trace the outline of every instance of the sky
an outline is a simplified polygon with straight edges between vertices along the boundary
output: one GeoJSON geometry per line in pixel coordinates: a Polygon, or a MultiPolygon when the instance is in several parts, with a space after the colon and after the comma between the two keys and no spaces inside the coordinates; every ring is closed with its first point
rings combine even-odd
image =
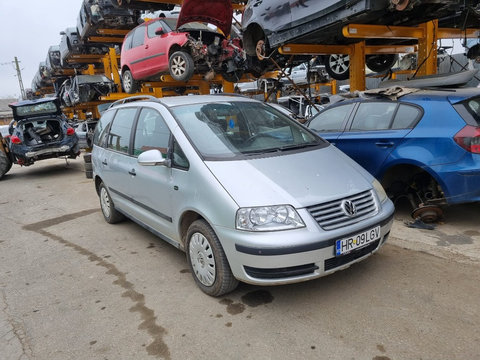
{"type": "Polygon", "coordinates": [[[38,68],[40,62],[45,61],[49,47],[60,43],[61,37],[59,33],[67,28],[76,26],[77,17],[83,0],[0,0],[0,98],[19,98],[21,93],[19,83],[14,64],[14,58],[17,57],[19,61],[24,88],[30,88],[32,80],[38,68]]]}

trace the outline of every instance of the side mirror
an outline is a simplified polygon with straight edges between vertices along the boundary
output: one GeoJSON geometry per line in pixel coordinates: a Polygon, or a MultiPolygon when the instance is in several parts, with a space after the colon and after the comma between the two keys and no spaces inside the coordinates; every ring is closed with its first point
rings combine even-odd
{"type": "Polygon", "coordinates": [[[155,166],[160,165],[168,167],[172,166],[171,165],[171,160],[163,158],[162,153],[158,150],[154,149],[152,150],[148,150],[144,152],[139,155],[137,161],[140,165],[145,166],[155,166]]]}
{"type": "Polygon", "coordinates": [[[160,27],[156,29],[155,32],[156,35],[160,35],[164,34],[163,28],[161,27],[160,27]]]}

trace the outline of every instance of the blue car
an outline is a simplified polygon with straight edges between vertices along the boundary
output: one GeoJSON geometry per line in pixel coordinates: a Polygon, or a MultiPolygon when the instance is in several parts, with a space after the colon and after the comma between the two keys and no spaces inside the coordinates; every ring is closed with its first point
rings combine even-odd
{"type": "Polygon", "coordinates": [[[335,103],[319,113],[308,122],[307,126],[341,150],[361,165],[380,181],[391,198],[396,199],[406,197],[414,208],[412,216],[428,222],[434,221],[442,215],[441,206],[446,205],[480,201],[480,89],[413,90],[395,100],[379,96],[351,99],[335,103]]]}

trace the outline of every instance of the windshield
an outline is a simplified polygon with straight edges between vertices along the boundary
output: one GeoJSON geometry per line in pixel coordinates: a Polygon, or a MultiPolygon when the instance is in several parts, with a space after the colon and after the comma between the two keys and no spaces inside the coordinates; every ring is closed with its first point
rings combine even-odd
{"type": "Polygon", "coordinates": [[[174,115],[198,152],[206,159],[210,160],[219,159],[235,159],[258,155],[263,155],[267,153],[277,153],[285,151],[304,149],[314,146],[326,146],[326,142],[270,106],[261,103],[247,102],[217,102],[219,103],[198,104],[179,106],[172,109],[174,115]]]}
{"type": "Polygon", "coordinates": [[[19,106],[15,109],[17,117],[22,117],[22,118],[39,115],[48,114],[53,114],[57,112],[57,107],[56,103],[52,101],[53,102],[43,102],[39,103],[19,106]]]}

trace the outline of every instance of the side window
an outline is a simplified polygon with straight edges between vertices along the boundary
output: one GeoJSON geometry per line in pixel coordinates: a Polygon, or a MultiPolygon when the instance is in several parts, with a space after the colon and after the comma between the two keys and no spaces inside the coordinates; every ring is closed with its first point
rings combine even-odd
{"type": "Polygon", "coordinates": [[[187,169],[189,168],[189,164],[188,160],[185,155],[180,146],[177,142],[176,139],[173,139],[173,149],[172,153],[173,153],[172,165],[179,168],[183,169],[187,169]]]}
{"type": "Polygon", "coordinates": [[[416,124],[418,120],[421,115],[421,110],[416,107],[404,104],[400,104],[399,108],[393,122],[392,129],[406,129],[413,128],[416,124]]]}
{"type": "Polygon", "coordinates": [[[145,30],[145,26],[139,26],[134,32],[132,42],[132,48],[140,46],[144,44],[144,38],[145,30]]]}
{"type": "Polygon", "coordinates": [[[130,135],[137,108],[122,108],[117,111],[109,132],[107,147],[113,150],[125,153],[129,152],[130,135]]]}
{"type": "Polygon", "coordinates": [[[348,105],[339,106],[325,111],[319,114],[313,118],[309,125],[310,128],[316,131],[343,131],[343,124],[345,120],[352,110],[354,105],[355,104],[346,104],[348,105]]]}
{"type": "Polygon", "coordinates": [[[390,127],[391,121],[397,107],[397,103],[383,102],[368,102],[364,103],[361,103],[353,120],[350,131],[357,131],[380,130],[389,129],[390,127]]]}
{"type": "MultiPolygon", "coordinates": [[[[152,38],[157,36],[155,33],[155,32],[158,28],[162,27],[162,24],[159,22],[161,21],[155,21],[147,26],[147,34],[148,38],[152,38]]],[[[165,32],[165,29],[164,30],[165,32]]]]}
{"type": "Polygon", "coordinates": [[[109,126],[114,116],[115,112],[116,111],[112,110],[110,111],[106,111],[102,116],[98,122],[96,126],[94,134],[93,143],[98,146],[104,147],[105,145],[105,141],[109,126]]]}
{"type": "Polygon", "coordinates": [[[156,110],[148,108],[143,108],[139,117],[135,134],[134,147],[133,155],[136,156],[147,150],[156,149],[160,151],[165,159],[167,155],[170,136],[170,132],[161,115],[156,110]]]}
{"type": "Polygon", "coordinates": [[[124,46],[125,50],[128,50],[132,48],[132,43],[133,33],[135,32],[130,32],[127,36],[124,42],[124,46]]]}

